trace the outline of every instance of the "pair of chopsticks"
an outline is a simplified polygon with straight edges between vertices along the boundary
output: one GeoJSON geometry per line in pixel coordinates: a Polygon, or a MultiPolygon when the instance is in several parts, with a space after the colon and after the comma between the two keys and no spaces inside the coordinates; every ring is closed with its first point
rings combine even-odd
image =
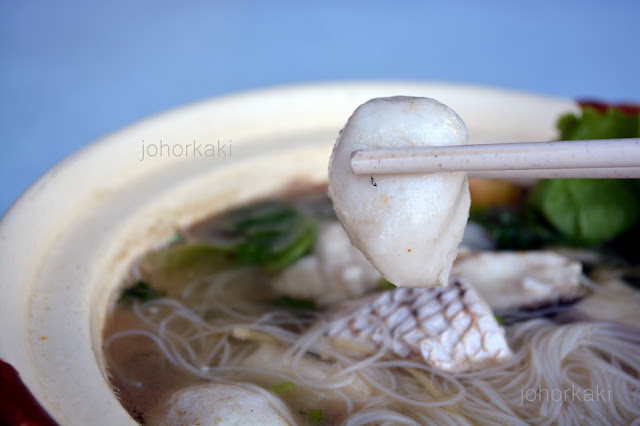
{"type": "Polygon", "coordinates": [[[353,151],[351,159],[351,166],[354,173],[361,175],[399,174],[418,174],[448,172],[467,172],[470,178],[640,178],[640,138],[593,140],[491,144],[368,149],[353,151]]]}

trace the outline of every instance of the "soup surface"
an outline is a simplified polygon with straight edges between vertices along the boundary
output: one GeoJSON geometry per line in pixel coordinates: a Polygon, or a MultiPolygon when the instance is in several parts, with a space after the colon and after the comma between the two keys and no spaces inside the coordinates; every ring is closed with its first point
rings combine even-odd
{"type": "MultiPolygon", "coordinates": [[[[241,418],[248,424],[429,424],[624,423],[640,417],[640,321],[638,292],[624,280],[632,266],[591,251],[560,249],[497,253],[486,229],[472,220],[469,224],[447,288],[411,290],[389,284],[351,244],[336,219],[324,188],[299,186],[294,191],[233,210],[181,230],[135,262],[110,310],[104,333],[104,347],[113,388],[132,417],[142,424],[209,424],[241,418]],[[454,334],[460,318],[466,321],[464,330],[454,334]]],[[[522,198],[521,191],[510,187],[515,201],[522,198]]]]}

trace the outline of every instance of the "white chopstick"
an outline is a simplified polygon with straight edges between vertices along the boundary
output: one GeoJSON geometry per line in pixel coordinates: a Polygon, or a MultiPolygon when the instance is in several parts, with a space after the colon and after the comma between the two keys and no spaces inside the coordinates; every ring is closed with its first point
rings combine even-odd
{"type": "Polygon", "coordinates": [[[468,172],[469,177],[500,178],[640,178],[640,138],[575,141],[537,142],[448,146],[382,148],[360,150],[352,152],[351,165],[354,173],[364,175],[433,173],[446,172],[468,172]]]}

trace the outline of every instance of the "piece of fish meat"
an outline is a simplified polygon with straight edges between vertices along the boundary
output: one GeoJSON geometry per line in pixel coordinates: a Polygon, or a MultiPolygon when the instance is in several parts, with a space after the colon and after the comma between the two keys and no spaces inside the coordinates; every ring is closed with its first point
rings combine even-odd
{"type": "Polygon", "coordinates": [[[539,308],[546,308],[575,301],[584,295],[585,291],[580,282],[581,278],[582,265],[578,262],[551,251],[530,251],[526,252],[476,252],[460,256],[453,265],[452,276],[460,277],[469,282],[496,313],[500,315],[507,315],[516,311],[535,310],[539,308]]]}
{"type": "Polygon", "coordinates": [[[312,299],[320,306],[327,306],[348,299],[359,297],[379,286],[382,278],[378,271],[350,241],[341,225],[336,222],[325,225],[321,230],[312,255],[303,258],[280,273],[273,282],[272,286],[278,293],[295,298],[312,299]]]}
{"type": "Polygon", "coordinates": [[[488,305],[472,288],[459,279],[446,287],[420,288],[402,288],[386,291],[372,298],[368,298],[353,312],[342,316],[330,325],[326,334],[334,345],[370,354],[377,351],[387,342],[389,352],[397,357],[423,361],[427,364],[446,372],[461,372],[475,370],[505,362],[513,356],[506,340],[505,334],[488,305]]]}
{"type": "Polygon", "coordinates": [[[354,245],[371,261],[387,280],[398,286],[427,287],[438,285],[446,286],[452,263],[455,258],[469,214],[470,198],[466,173],[444,173],[400,175],[354,175],[350,162],[352,152],[359,149],[423,146],[462,145],[468,143],[468,133],[465,123],[454,111],[433,99],[397,96],[373,99],[358,107],[346,124],[335,144],[329,165],[329,194],[338,217],[354,245]]]}
{"type": "Polygon", "coordinates": [[[631,327],[637,327],[640,323],[640,292],[632,287],[620,277],[615,276],[605,277],[602,279],[596,279],[597,284],[593,284],[591,294],[584,298],[560,315],[560,320],[571,321],[604,321],[615,322],[625,324],[631,327]]]}

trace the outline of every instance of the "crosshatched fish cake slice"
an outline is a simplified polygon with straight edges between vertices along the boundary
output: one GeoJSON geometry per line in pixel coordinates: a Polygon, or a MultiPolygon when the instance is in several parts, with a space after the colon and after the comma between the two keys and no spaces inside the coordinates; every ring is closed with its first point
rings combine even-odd
{"type": "Polygon", "coordinates": [[[326,334],[335,346],[365,355],[377,352],[386,341],[389,345],[389,352],[397,357],[423,361],[427,364],[447,372],[461,372],[475,370],[508,361],[513,355],[506,341],[503,328],[499,325],[491,309],[475,290],[460,280],[453,280],[448,287],[418,288],[397,288],[366,299],[352,312],[348,312],[331,324],[326,334]]]}

